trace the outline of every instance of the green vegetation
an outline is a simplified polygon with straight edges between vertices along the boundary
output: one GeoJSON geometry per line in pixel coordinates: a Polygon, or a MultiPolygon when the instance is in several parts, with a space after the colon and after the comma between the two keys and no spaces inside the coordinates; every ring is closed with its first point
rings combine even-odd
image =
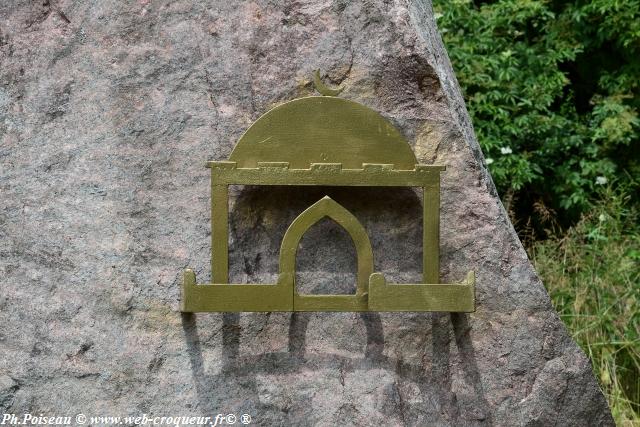
{"type": "Polygon", "coordinates": [[[440,0],[436,2],[438,24],[464,93],[477,135],[500,193],[511,201],[517,218],[539,230],[545,228],[539,223],[545,219],[533,206],[545,207],[547,211],[555,212],[562,225],[577,221],[581,212],[589,210],[589,203],[600,186],[626,171],[631,175],[640,173],[640,161],[638,157],[640,93],[640,1],[620,0],[576,1],[504,0],[494,1],[440,0]]]}
{"type": "Polygon", "coordinates": [[[575,338],[592,360],[594,371],[600,380],[618,423],[640,423],[640,321],[640,228],[636,214],[640,208],[640,191],[637,180],[640,170],[640,0],[484,0],[435,0],[438,23],[466,100],[480,144],[497,187],[519,233],[529,250],[559,312],[575,338]]]}
{"type": "MultiPolygon", "coordinates": [[[[628,192],[617,192],[610,187],[602,190],[602,197],[590,213],[586,215],[561,238],[536,242],[530,251],[535,265],[552,297],[555,307],[575,339],[592,361],[594,370],[608,399],[615,418],[619,425],[636,425],[640,420],[638,413],[640,398],[640,267],[640,219],[637,209],[629,205],[628,192]]],[[[640,191],[640,186],[635,186],[635,191],[640,191]]]]}

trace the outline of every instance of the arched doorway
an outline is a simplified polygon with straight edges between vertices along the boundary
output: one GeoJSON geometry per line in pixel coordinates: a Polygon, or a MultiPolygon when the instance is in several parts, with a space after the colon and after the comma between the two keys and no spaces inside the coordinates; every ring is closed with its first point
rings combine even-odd
{"type": "Polygon", "coordinates": [[[292,284],[294,295],[294,311],[364,311],[368,309],[367,298],[369,277],[373,272],[373,254],[370,241],[365,229],[353,214],[329,197],[324,197],[300,214],[292,223],[287,230],[281,243],[279,266],[280,282],[288,282],[292,284]],[[353,241],[356,250],[357,262],[357,283],[355,295],[299,295],[295,286],[295,269],[298,246],[303,236],[308,229],[325,217],[332,219],[346,231],[353,241]]]}

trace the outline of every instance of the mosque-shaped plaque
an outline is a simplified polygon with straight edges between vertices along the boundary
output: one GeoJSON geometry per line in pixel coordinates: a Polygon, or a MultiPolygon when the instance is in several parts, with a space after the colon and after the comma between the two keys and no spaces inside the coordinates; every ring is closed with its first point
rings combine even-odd
{"type": "Polygon", "coordinates": [[[270,110],[251,125],[238,142],[228,161],[211,161],[206,164],[211,170],[212,242],[212,284],[196,284],[195,273],[189,269],[184,272],[181,307],[182,312],[346,311],[415,311],[471,312],[475,310],[475,276],[471,271],[461,283],[439,284],[439,213],[440,173],[445,170],[444,166],[419,164],[410,146],[395,127],[378,113],[358,103],[333,96],[338,94],[323,87],[316,73],[316,86],[325,96],[312,96],[293,100],[270,110]],[[324,197],[302,212],[289,226],[281,243],[278,280],[273,284],[228,284],[228,185],[357,186],[379,187],[392,186],[419,187],[423,189],[423,278],[421,284],[388,284],[382,274],[373,271],[373,253],[367,232],[355,216],[329,197],[324,197]],[[295,260],[300,239],[310,227],[325,217],[330,218],[345,229],[354,242],[357,256],[357,286],[355,295],[302,295],[297,292],[295,280],[295,260]]]}

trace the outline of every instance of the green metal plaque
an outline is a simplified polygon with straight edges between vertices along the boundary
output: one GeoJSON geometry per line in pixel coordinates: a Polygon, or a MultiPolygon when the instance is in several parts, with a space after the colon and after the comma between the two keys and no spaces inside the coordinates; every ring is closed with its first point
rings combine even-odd
{"type": "Polygon", "coordinates": [[[318,90],[326,96],[313,96],[293,100],[270,110],[252,124],[237,143],[228,161],[213,161],[206,164],[211,170],[212,270],[213,284],[197,284],[194,272],[188,268],[184,273],[181,307],[182,312],[341,311],[417,311],[471,312],[475,310],[475,275],[471,271],[461,283],[439,284],[439,214],[440,172],[446,170],[444,166],[418,164],[411,147],[393,125],[376,112],[360,104],[334,96],[340,93],[324,86],[316,72],[315,79],[318,90]],[[373,253],[367,232],[355,216],[329,197],[325,197],[309,207],[290,224],[281,243],[278,281],[274,284],[228,284],[228,185],[353,186],[396,186],[419,187],[423,189],[423,284],[388,284],[382,274],[373,271],[373,253]],[[300,240],[309,228],[325,217],[330,218],[345,229],[355,244],[357,259],[357,288],[355,295],[301,295],[296,291],[295,275],[296,255],[300,240]]]}

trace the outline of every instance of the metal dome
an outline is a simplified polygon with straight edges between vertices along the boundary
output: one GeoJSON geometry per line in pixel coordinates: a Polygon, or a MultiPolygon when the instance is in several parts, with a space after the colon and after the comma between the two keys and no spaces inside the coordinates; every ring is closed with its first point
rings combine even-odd
{"type": "Polygon", "coordinates": [[[291,169],[308,169],[311,163],[341,163],[343,169],[363,169],[363,163],[390,164],[397,170],[413,170],[417,162],[411,147],[396,128],[386,119],[373,110],[358,103],[340,98],[328,96],[312,96],[293,100],[272,109],[259,118],[240,138],[230,157],[231,161],[237,162],[238,168],[256,168],[258,162],[288,162],[291,169]]]}

